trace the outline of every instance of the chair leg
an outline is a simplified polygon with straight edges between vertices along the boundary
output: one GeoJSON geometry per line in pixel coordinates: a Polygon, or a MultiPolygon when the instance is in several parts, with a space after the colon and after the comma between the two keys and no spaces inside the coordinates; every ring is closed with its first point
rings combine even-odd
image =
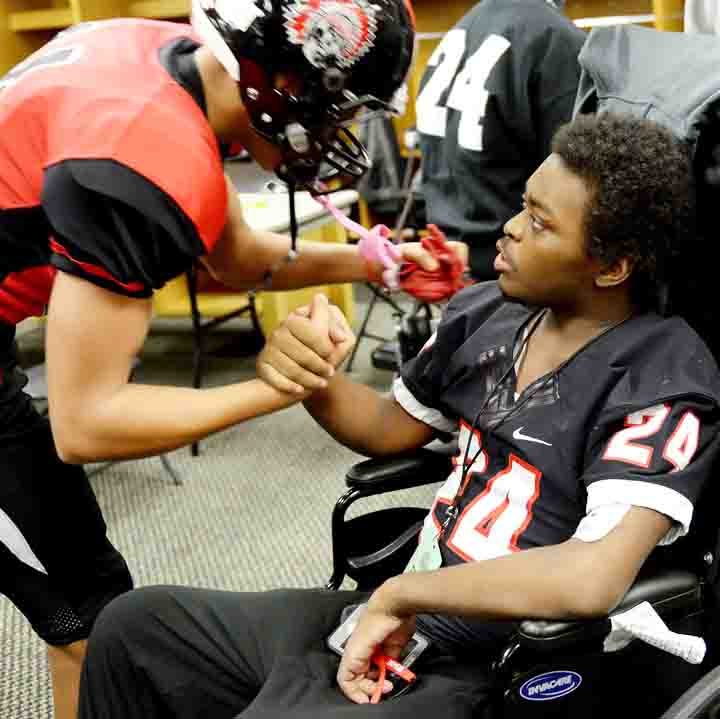
{"type": "MultiPolygon", "coordinates": [[[[159,457],[163,467],[171,477],[175,485],[183,485],[183,480],[182,479],[175,469],[170,463],[166,455],[162,453],[159,457]]],[[[103,463],[98,466],[86,471],[86,476],[89,479],[97,475],[111,467],[122,462],[122,460],[112,460],[103,463]]]]}
{"type": "Polygon", "coordinates": [[[162,454],[160,457],[161,464],[171,477],[175,485],[182,485],[183,481],[182,479],[170,462],[166,454],[162,454]]]}
{"type": "Polygon", "coordinates": [[[378,294],[373,291],[372,296],[357,336],[357,340],[349,359],[346,368],[347,373],[352,372],[352,367],[362,339],[367,336],[366,331],[371,315],[378,298],[378,294]]]}
{"type": "Polygon", "coordinates": [[[385,294],[370,283],[365,283],[371,291],[372,296],[359,331],[357,335],[357,340],[349,359],[346,369],[347,372],[351,372],[355,358],[361,342],[364,338],[374,339],[382,342],[387,341],[385,338],[366,331],[374,307],[378,300],[381,300],[393,308],[396,314],[403,317],[406,311],[391,298],[385,294]]]}
{"type": "Polygon", "coordinates": [[[116,464],[120,463],[121,460],[111,460],[109,461],[100,463],[99,465],[89,470],[85,470],[87,478],[89,479],[97,475],[116,464]]]}
{"type": "MultiPolygon", "coordinates": [[[[188,291],[191,307],[191,313],[193,328],[194,351],[193,356],[193,388],[200,388],[202,380],[204,345],[203,329],[197,301],[197,270],[194,265],[186,274],[188,286],[188,291]]],[[[191,449],[192,456],[199,456],[199,442],[192,442],[191,449]]]]}
{"type": "Polygon", "coordinates": [[[253,328],[259,339],[264,345],[265,338],[264,334],[257,311],[255,292],[250,292],[248,296],[249,312],[253,328]]]}

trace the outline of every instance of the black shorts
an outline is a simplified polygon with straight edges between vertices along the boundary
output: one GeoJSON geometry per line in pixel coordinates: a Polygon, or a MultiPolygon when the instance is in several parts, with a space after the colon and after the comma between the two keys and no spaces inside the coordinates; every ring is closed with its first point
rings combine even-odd
{"type": "MultiPolygon", "coordinates": [[[[82,467],[64,464],[57,456],[48,421],[28,409],[27,396],[13,391],[12,408],[0,401],[0,407],[12,412],[13,422],[3,423],[0,416],[0,594],[6,595],[28,619],[38,635],[48,644],[63,645],[87,638],[98,613],[114,597],[132,588],[132,580],[125,561],[106,537],[106,526],[96,499],[82,467]]],[[[0,378],[0,399],[3,393],[3,383],[0,378]]],[[[9,388],[7,372],[5,389],[9,388]]]]}

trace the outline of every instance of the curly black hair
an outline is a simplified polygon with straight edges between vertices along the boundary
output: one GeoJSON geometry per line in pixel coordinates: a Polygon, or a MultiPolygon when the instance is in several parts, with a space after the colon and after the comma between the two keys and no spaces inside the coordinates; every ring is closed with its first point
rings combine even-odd
{"type": "Polygon", "coordinates": [[[674,260],[692,236],[695,211],[695,196],[689,148],[669,131],[656,123],[630,115],[604,113],[597,115],[582,115],[559,129],[553,138],[552,151],[560,156],[568,168],[582,178],[591,190],[591,199],[586,211],[585,221],[589,255],[608,265],[624,257],[629,258],[634,264],[631,286],[633,300],[641,309],[666,311],[668,286],[674,260]]]}

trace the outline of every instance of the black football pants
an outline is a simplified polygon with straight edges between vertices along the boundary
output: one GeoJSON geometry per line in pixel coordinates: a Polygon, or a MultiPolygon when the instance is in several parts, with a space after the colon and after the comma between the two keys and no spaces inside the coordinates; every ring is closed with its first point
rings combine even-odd
{"type": "Polygon", "coordinates": [[[344,606],[365,600],[366,594],[317,590],[283,590],[259,593],[238,593],[175,587],[155,587],[136,590],[119,597],[103,610],[92,632],[82,679],[79,719],[317,719],[371,718],[376,719],[469,719],[487,701],[487,669],[481,664],[458,663],[455,657],[429,653],[414,665],[419,680],[409,693],[373,705],[357,705],[347,700],[337,687],[335,678],[339,659],[325,647],[325,639],[337,625],[344,606]]]}

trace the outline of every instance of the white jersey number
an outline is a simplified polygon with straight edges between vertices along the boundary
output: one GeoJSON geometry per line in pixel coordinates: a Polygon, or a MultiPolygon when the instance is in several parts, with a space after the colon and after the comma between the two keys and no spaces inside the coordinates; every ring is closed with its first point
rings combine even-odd
{"type": "MultiPolygon", "coordinates": [[[[647,469],[650,465],[654,452],[654,448],[635,440],[648,438],[656,434],[663,426],[671,410],[670,405],[664,404],[630,414],[625,419],[625,428],[616,433],[610,441],[602,458],[611,461],[621,461],[647,469]]],[[[673,471],[684,469],[690,462],[698,446],[700,429],[700,420],[689,410],[682,416],[663,449],[662,456],[675,467],[673,471]]]]}
{"type": "Polygon", "coordinates": [[[485,85],[490,74],[500,59],[510,46],[510,41],[498,35],[490,35],[466,62],[462,70],[458,73],[466,48],[466,30],[455,29],[448,32],[430,58],[428,66],[437,68],[416,101],[417,125],[419,132],[438,137],[446,137],[448,107],[461,112],[457,143],[464,149],[478,151],[483,150],[483,128],[482,123],[489,95],[485,85]],[[443,97],[452,84],[445,107],[442,103],[443,97]]]}
{"type": "MultiPolygon", "coordinates": [[[[541,472],[511,453],[506,467],[494,475],[488,482],[484,490],[467,505],[457,520],[446,544],[453,552],[467,561],[489,559],[505,555],[518,550],[518,540],[529,524],[532,517],[533,506],[539,495],[541,472]]],[[[461,423],[459,442],[461,452],[453,472],[436,496],[436,504],[451,504],[460,486],[462,466],[466,443],[471,442],[467,457],[476,459],[468,471],[468,475],[484,473],[487,469],[488,457],[482,446],[482,436],[476,429],[471,435],[468,425],[461,423]]],[[[436,524],[434,507],[431,516],[436,524]]]]}

